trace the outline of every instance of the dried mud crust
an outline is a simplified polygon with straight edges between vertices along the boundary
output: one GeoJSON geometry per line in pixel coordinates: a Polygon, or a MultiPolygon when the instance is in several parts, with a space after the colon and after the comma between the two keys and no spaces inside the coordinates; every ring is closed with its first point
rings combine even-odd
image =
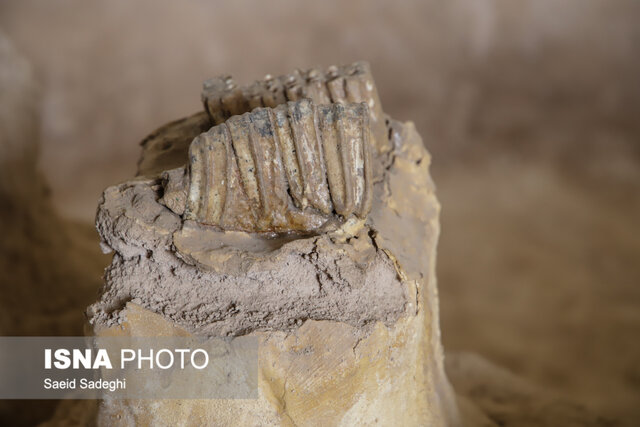
{"type": "Polygon", "coordinates": [[[111,265],[106,269],[104,290],[98,302],[90,307],[88,312],[92,323],[107,326],[122,322],[119,313],[127,301],[133,301],[169,319],[193,332],[216,335],[240,335],[256,330],[287,329],[297,326],[307,319],[340,321],[356,326],[364,326],[376,321],[391,324],[406,311],[407,292],[393,262],[385,252],[377,248],[370,228],[366,227],[357,235],[342,242],[334,236],[322,235],[279,241],[240,233],[229,236],[226,242],[215,247],[216,242],[206,240],[214,231],[192,223],[182,224],[180,218],[158,203],[157,183],[151,179],[111,187],[105,191],[98,211],[97,226],[103,241],[103,249],[115,251],[111,265]],[[184,244],[190,233],[196,236],[184,244]],[[255,242],[248,250],[247,241],[255,242]]]}

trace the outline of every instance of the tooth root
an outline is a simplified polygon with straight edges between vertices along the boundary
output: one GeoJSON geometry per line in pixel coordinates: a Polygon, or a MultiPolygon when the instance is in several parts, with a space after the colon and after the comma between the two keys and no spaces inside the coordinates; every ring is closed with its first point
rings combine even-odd
{"type": "Polygon", "coordinates": [[[258,95],[253,95],[248,99],[248,103],[249,109],[248,107],[247,111],[251,111],[257,108],[260,108],[264,106],[263,103],[262,96],[258,95]]]}
{"type": "Polygon", "coordinates": [[[189,147],[189,188],[184,215],[184,219],[194,220],[198,219],[203,196],[202,192],[203,180],[205,176],[205,164],[203,150],[202,151],[203,143],[202,144],[203,134],[201,134],[192,141],[189,147]]]}
{"type": "Polygon", "coordinates": [[[256,176],[255,161],[249,142],[249,129],[248,118],[249,112],[239,116],[233,116],[225,123],[229,130],[231,136],[233,149],[234,149],[240,174],[242,186],[247,197],[251,209],[254,215],[258,217],[261,210],[260,200],[256,176]]]}
{"type": "Polygon", "coordinates": [[[301,74],[297,69],[295,72],[283,77],[283,84],[285,88],[285,96],[288,101],[296,101],[303,98],[302,92],[302,88],[304,85],[304,81],[301,76],[301,74]]]}
{"type": "Polygon", "coordinates": [[[360,113],[359,113],[361,136],[360,140],[362,144],[361,150],[357,152],[361,153],[361,158],[356,158],[357,180],[356,189],[356,193],[362,193],[356,196],[357,204],[355,214],[361,218],[366,218],[371,209],[373,198],[373,176],[372,151],[374,148],[372,142],[369,110],[365,103],[359,104],[360,113]]]}
{"type": "Polygon", "coordinates": [[[341,157],[342,172],[344,179],[344,212],[341,214],[346,217],[353,213],[356,205],[358,186],[361,182],[357,180],[359,161],[362,145],[362,123],[358,116],[357,105],[351,105],[347,106],[340,104],[335,104],[334,108],[338,111],[336,127],[338,131],[339,139],[339,153],[341,157]]]}
{"type": "Polygon", "coordinates": [[[224,133],[217,127],[213,127],[210,131],[201,135],[194,140],[190,147],[190,165],[191,183],[186,212],[186,218],[193,219],[209,224],[219,225],[226,200],[227,192],[227,182],[226,178],[227,170],[227,150],[224,133]]]}
{"type": "Polygon", "coordinates": [[[290,207],[287,193],[283,167],[281,161],[281,157],[274,136],[274,132],[270,110],[266,109],[256,109],[248,116],[249,124],[249,139],[255,162],[255,169],[262,209],[260,215],[261,226],[265,228],[282,227],[287,224],[287,211],[290,207]]]}
{"type": "Polygon", "coordinates": [[[343,163],[344,159],[342,154],[343,144],[343,135],[339,125],[340,121],[340,115],[344,113],[343,108],[339,105],[326,105],[317,107],[318,120],[325,161],[327,178],[329,185],[331,197],[335,211],[339,214],[345,216],[349,215],[349,199],[347,187],[346,177],[344,173],[343,163]]]}
{"type": "Polygon", "coordinates": [[[307,203],[303,193],[303,184],[291,127],[289,122],[287,105],[286,104],[279,107],[274,110],[274,116],[276,136],[282,156],[283,164],[286,172],[289,189],[294,204],[300,209],[304,209],[307,203]]]}
{"type": "Polygon", "coordinates": [[[289,103],[289,115],[294,137],[300,170],[303,181],[303,193],[305,197],[313,207],[326,214],[331,213],[332,209],[326,178],[322,148],[317,133],[317,129],[313,104],[308,99],[295,103],[289,103]]]}
{"type": "Polygon", "coordinates": [[[329,91],[332,103],[346,103],[347,99],[345,91],[345,82],[344,77],[339,76],[327,82],[327,87],[329,91]]]}
{"type": "Polygon", "coordinates": [[[361,102],[365,99],[361,90],[361,85],[362,83],[359,76],[348,76],[344,78],[344,84],[347,102],[361,102]]]}
{"type": "Polygon", "coordinates": [[[262,100],[263,88],[261,82],[257,81],[250,86],[246,89],[245,97],[247,100],[247,107],[245,111],[251,111],[256,108],[264,107],[263,98],[262,100]]]}
{"type": "Polygon", "coordinates": [[[320,71],[316,69],[311,69],[307,74],[307,81],[304,93],[305,97],[313,100],[316,105],[329,104],[331,103],[331,98],[328,89],[327,89],[324,77],[320,71]]]}
{"type": "Polygon", "coordinates": [[[218,129],[209,134],[205,134],[206,138],[206,150],[208,150],[209,161],[208,164],[211,169],[208,174],[207,187],[208,198],[207,202],[206,217],[210,220],[212,224],[219,224],[226,198],[226,192],[227,155],[226,146],[224,139],[226,135],[218,129]]]}
{"type": "Polygon", "coordinates": [[[215,125],[223,123],[226,119],[226,116],[224,112],[221,99],[218,97],[209,97],[206,102],[206,108],[212,121],[215,125]]]}
{"type": "Polygon", "coordinates": [[[362,61],[353,64],[346,74],[345,90],[348,102],[366,102],[369,113],[369,121],[375,140],[375,144],[377,151],[383,153],[389,151],[391,147],[388,140],[386,126],[380,100],[371,72],[369,64],[362,61]]]}
{"type": "Polygon", "coordinates": [[[296,101],[297,101],[303,98],[301,86],[291,86],[286,88],[285,92],[287,100],[291,102],[296,101]]]}
{"type": "Polygon", "coordinates": [[[220,225],[224,229],[231,229],[250,230],[254,229],[257,222],[257,218],[244,189],[243,182],[238,165],[237,157],[233,148],[231,134],[227,125],[220,126],[226,136],[225,138],[227,153],[227,198],[223,212],[220,225]]]}
{"type": "Polygon", "coordinates": [[[353,138],[353,145],[350,146],[352,163],[348,172],[353,179],[353,183],[354,213],[360,217],[360,208],[364,199],[366,186],[370,183],[366,180],[365,171],[365,145],[369,143],[365,134],[364,124],[362,119],[363,114],[367,114],[367,111],[362,112],[364,104],[358,104],[360,112],[358,112],[358,108],[352,108],[350,119],[357,123],[357,127],[356,134],[353,138]]]}
{"type": "Polygon", "coordinates": [[[216,125],[224,122],[227,117],[224,112],[221,97],[225,90],[226,83],[225,80],[229,77],[217,77],[205,81],[203,85],[202,100],[206,110],[213,123],[216,125]]]}
{"type": "Polygon", "coordinates": [[[265,107],[269,107],[274,108],[277,106],[286,102],[285,89],[281,81],[277,79],[270,79],[267,83],[265,91],[263,97],[263,103],[265,107]]]}
{"type": "Polygon", "coordinates": [[[339,74],[339,70],[337,66],[336,65],[332,65],[328,67],[327,66],[326,77],[329,81],[330,80],[338,76],[339,74]]]}
{"type": "Polygon", "coordinates": [[[245,112],[247,108],[245,98],[241,89],[235,87],[227,90],[222,96],[221,101],[222,107],[227,118],[236,115],[241,114],[245,112]]]}

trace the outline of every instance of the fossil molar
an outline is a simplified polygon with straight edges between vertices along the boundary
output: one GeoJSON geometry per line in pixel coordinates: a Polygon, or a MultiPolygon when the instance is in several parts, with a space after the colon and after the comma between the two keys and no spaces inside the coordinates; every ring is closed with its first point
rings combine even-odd
{"type": "Polygon", "coordinates": [[[164,204],[185,219],[230,230],[257,232],[304,232],[327,229],[351,217],[364,219],[372,206],[372,179],[369,113],[366,103],[336,103],[316,106],[309,98],[277,105],[275,108],[256,108],[252,112],[232,116],[194,139],[189,147],[189,166],[164,173],[164,204]]]}
{"type": "Polygon", "coordinates": [[[204,84],[202,96],[205,108],[214,124],[224,123],[229,117],[247,112],[259,107],[275,107],[288,101],[296,101],[307,97],[318,105],[334,103],[366,103],[369,109],[370,123],[377,151],[384,152],[389,150],[385,121],[377,91],[368,63],[362,61],[343,66],[331,66],[325,71],[314,69],[305,71],[297,70],[291,74],[275,77],[268,75],[262,80],[245,87],[239,87],[230,76],[223,76],[208,80],[204,84]]]}

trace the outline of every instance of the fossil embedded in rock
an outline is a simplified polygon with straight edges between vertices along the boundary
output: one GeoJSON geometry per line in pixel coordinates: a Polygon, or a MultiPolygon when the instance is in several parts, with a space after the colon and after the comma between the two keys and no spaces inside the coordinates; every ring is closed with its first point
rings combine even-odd
{"type": "Polygon", "coordinates": [[[263,79],[245,87],[238,87],[230,76],[223,76],[207,80],[204,84],[202,96],[205,107],[214,124],[222,123],[232,116],[248,112],[258,107],[275,107],[288,101],[296,101],[307,97],[317,104],[342,103],[366,103],[369,109],[370,122],[376,148],[380,152],[386,152],[389,148],[385,122],[377,90],[368,63],[362,61],[343,66],[331,66],[325,71],[314,69],[303,71],[297,70],[291,74],[275,77],[268,75],[263,79]]]}
{"type": "MultiPolygon", "coordinates": [[[[288,79],[268,77],[250,90],[238,89],[230,78],[220,79],[220,97],[210,97],[209,111],[163,127],[145,141],[140,177],[105,190],[95,220],[104,247],[115,252],[105,276],[105,288],[88,312],[96,336],[188,335],[194,338],[220,336],[237,343],[259,339],[257,377],[240,381],[236,386],[257,388],[256,398],[222,399],[105,399],[97,410],[97,425],[238,425],[350,425],[461,426],[454,393],[445,376],[439,326],[434,264],[439,207],[428,171],[429,157],[413,125],[390,122],[384,141],[392,152],[374,151],[373,116],[367,103],[339,102],[340,77],[353,75],[336,67],[324,72],[295,73],[288,79]],[[162,188],[157,185],[161,170],[162,188]]],[[[201,380],[184,385],[189,393],[212,386],[209,376],[201,375],[201,380]]]]}
{"type": "Polygon", "coordinates": [[[165,205],[187,219],[229,230],[261,232],[315,231],[332,224],[339,224],[351,216],[365,219],[371,207],[372,192],[369,114],[367,105],[363,103],[315,105],[310,99],[281,104],[274,108],[257,108],[252,112],[234,116],[195,138],[190,146],[188,176],[174,170],[165,173],[165,205]]]}

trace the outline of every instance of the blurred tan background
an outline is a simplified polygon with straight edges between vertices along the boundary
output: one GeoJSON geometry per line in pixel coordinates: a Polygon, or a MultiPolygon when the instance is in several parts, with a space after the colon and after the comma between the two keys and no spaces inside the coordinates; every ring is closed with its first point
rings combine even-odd
{"type": "Polygon", "coordinates": [[[414,121],[433,157],[432,170],[442,205],[442,229],[438,269],[443,336],[446,351],[472,351],[545,388],[571,397],[599,413],[630,426],[640,423],[640,109],[640,2],[633,0],[561,0],[339,1],[299,2],[282,0],[206,2],[123,1],[3,1],[0,5],[0,29],[32,64],[42,90],[40,167],[49,183],[55,206],[68,218],[90,223],[102,188],[132,176],[140,149],[137,142],[158,126],[201,109],[199,91],[203,79],[228,72],[243,84],[268,74],[286,73],[296,68],[364,60],[370,61],[385,111],[397,119],[414,121]]]}

